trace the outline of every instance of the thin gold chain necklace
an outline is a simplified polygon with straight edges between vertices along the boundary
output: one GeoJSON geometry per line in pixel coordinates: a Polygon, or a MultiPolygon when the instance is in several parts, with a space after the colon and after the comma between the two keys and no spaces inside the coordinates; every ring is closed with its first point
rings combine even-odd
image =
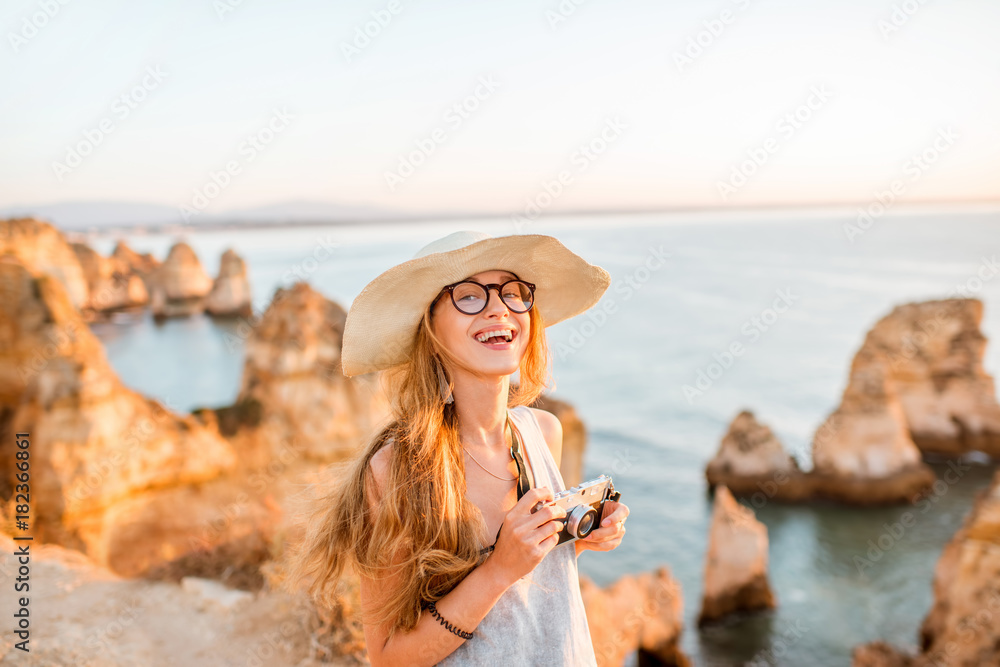
{"type": "MultiPolygon", "coordinates": [[[[493,473],[489,470],[484,467],[463,445],[463,448],[473,461],[481,468],[489,474],[494,477],[500,480],[505,481],[514,481],[519,478],[516,476],[512,478],[504,478],[497,475],[493,473]]],[[[509,415],[508,417],[508,426],[509,424],[509,415]]],[[[506,435],[506,427],[505,429],[505,437],[506,435]]]]}

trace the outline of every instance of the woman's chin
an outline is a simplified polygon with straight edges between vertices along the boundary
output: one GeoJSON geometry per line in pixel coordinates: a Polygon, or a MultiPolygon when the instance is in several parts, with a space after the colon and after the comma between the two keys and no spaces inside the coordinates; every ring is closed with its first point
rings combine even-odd
{"type": "Polygon", "coordinates": [[[493,351],[494,358],[483,358],[483,355],[477,355],[475,359],[470,360],[470,365],[482,373],[501,376],[510,375],[518,370],[520,360],[512,354],[498,354],[493,351]]]}

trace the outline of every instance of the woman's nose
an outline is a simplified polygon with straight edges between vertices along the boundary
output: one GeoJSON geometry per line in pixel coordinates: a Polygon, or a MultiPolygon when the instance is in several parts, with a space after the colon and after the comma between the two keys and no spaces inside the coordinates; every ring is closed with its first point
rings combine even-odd
{"type": "Polygon", "coordinates": [[[508,309],[501,296],[500,286],[492,286],[487,287],[488,297],[486,312],[489,313],[496,311],[502,314],[508,312],[508,309]],[[495,297],[493,293],[495,290],[495,297]]]}

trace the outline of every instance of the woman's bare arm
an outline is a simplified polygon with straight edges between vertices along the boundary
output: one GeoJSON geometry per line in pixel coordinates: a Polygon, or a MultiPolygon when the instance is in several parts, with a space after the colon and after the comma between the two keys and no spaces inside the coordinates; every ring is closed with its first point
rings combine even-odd
{"type": "MultiPolygon", "coordinates": [[[[540,500],[553,497],[550,489],[531,489],[507,515],[516,514],[517,523],[505,521],[502,550],[500,540],[492,555],[435,604],[438,612],[455,627],[471,632],[479,625],[507,589],[519,578],[531,570],[556,543],[560,524],[551,520],[554,515],[565,516],[545,509],[539,510],[537,519],[527,515],[530,507],[540,500]]],[[[364,629],[371,665],[433,665],[452,653],[466,640],[451,632],[428,612],[423,611],[414,629],[406,633],[399,632],[388,642],[388,627],[364,624],[364,629]]],[[[381,579],[361,576],[360,592],[362,605],[374,610],[398,584],[398,574],[381,579]]],[[[377,484],[376,497],[383,486],[388,467],[389,445],[373,455],[371,466],[377,484]]]]}

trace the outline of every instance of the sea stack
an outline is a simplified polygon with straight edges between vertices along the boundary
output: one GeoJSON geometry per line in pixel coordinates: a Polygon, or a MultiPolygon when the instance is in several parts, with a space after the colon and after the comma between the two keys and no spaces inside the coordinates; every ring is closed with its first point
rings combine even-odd
{"type": "Polygon", "coordinates": [[[172,246],[166,259],[154,272],[151,278],[150,303],[154,316],[158,318],[190,316],[202,312],[204,307],[204,298],[211,290],[213,281],[205,271],[193,249],[185,242],[177,242],[172,246]]]}
{"type": "Polygon", "coordinates": [[[796,501],[808,498],[811,492],[809,481],[800,469],[795,459],[786,452],[784,447],[769,427],[759,422],[750,410],[742,410],[731,422],[716,454],[706,467],[706,478],[710,487],[725,486],[736,495],[751,498],[752,505],[759,507],[772,498],[784,501],[796,501]]]}
{"type": "Polygon", "coordinates": [[[963,298],[928,301],[901,305],[879,321],[867,336],[864,348],[876,351],[887,360],[888,374],[897,394],[912,441],[923,452],[956,456],[971,451],[980,451],[1000,460],[1000,406],[997,402],[993,378],[984,370],[983,361],[987,339],[981,331],[984,303],[978,299],[963,298]]]}
{"type": "MultiPolygon", "coordinates": [[[[388,414],[388,404],[375,378],[343,376],[340,358],[346,310],[314,290],[308,283],[298,282],[290,287],[277,289],[267,310],[241,333],[246,336],[244,369],[236,403],[233,407],[237,412],[252,417],[252,429],[242,429],[244,435],[252,439],[238,446],[244,457],[258,457],[263,465],[278,453],[266,449],[293,440],[300,456],[317,461],[330,461],[355,451],[365,437],[369,436],[388,414]]],[[[226,411],[217,411],[223,432],[229,434],[233,429],[225,425],[226,411]]],[[[233,438],[243,437],[236,432],[231,432],[233,438]]]]}
{"type": "Polygon", "coordinates": [[[212,288],[205,301],[205,311],[211,315],[227,317],[250,317],[252,313],[252,298],[245,261],[231,248],[225,251],[221,257],[219,273],[214,282],[212,288]]]}
{"type": "Polygon", "coordinates": [[[699,625],[705,625],[735,612],[773,608],[777,604],[768,581],[768,540],[766,527],[758,521],[751,510],[739,504],[725,486],[716,487],[704,573],[704,587],[702,605],[698,621],[699,625]]]}
{"type": "Polygon", "coordinates": [[[843,393],[840,405],[816,431],[813,441],[813,481],[818,495],[850,504],[865,505],[910,502],[929,489],[936,479],[934,473],[922,460],[921,453],[910,437],[904,412],[891,376],[889,361],[880,351],[866,343],[853,359],[848,384],[843,393]]]}

